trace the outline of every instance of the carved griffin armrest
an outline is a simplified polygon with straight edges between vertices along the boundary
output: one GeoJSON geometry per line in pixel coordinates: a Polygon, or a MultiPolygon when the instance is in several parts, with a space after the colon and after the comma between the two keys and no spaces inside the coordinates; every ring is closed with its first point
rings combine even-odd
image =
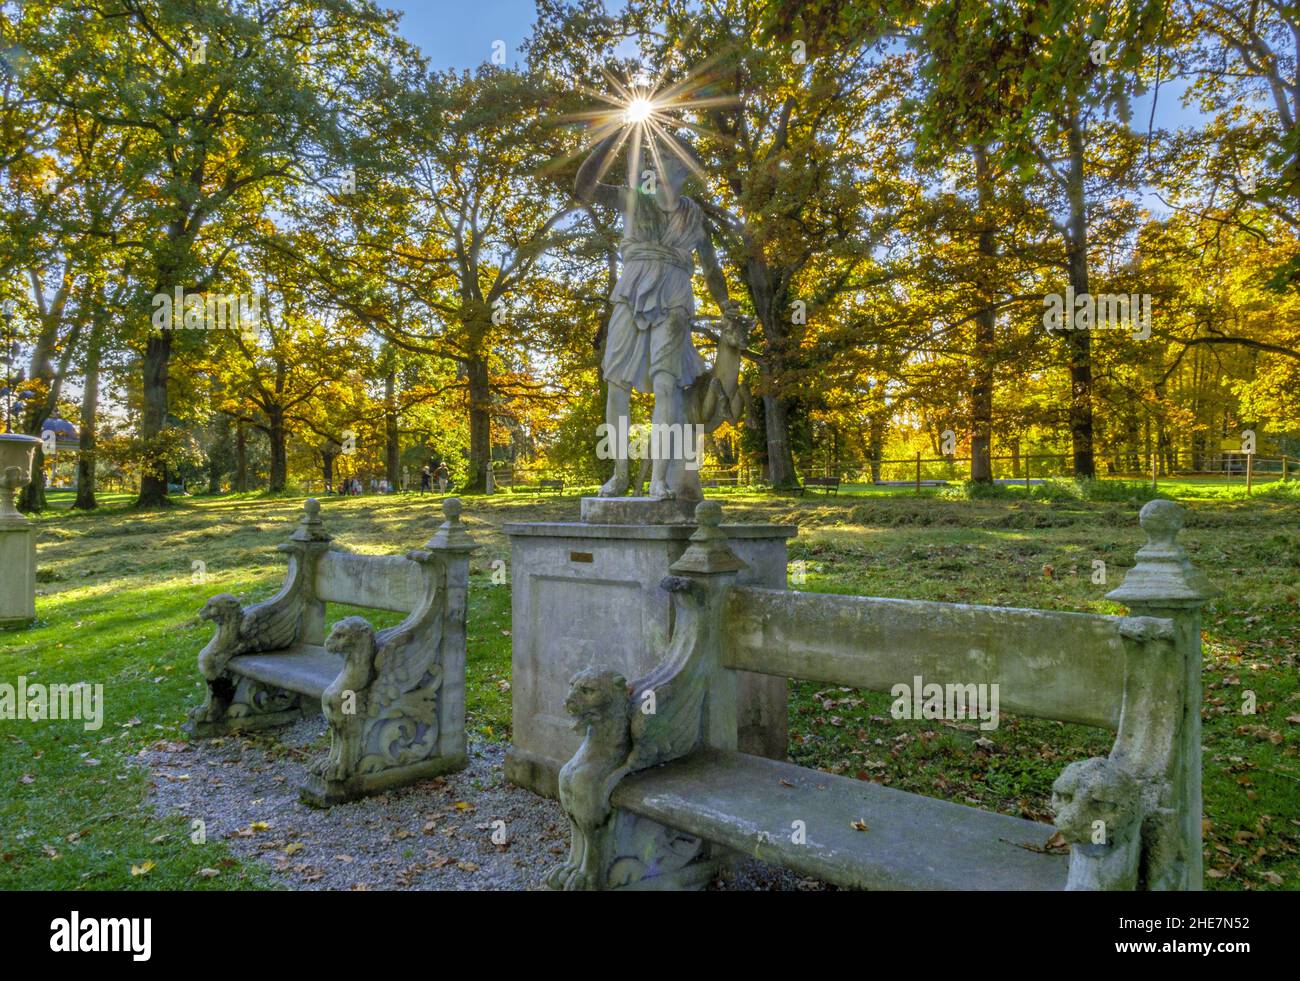
{"type": "Polygon", "coordinates": [[[319,501],[308,499],[304,505],[303,516],[297,529],[288,541],[278,545],[277,550],[286,554],[288,562],[285,581],[278,593],[268,600],[244,607],[234,595],[222,594],[210,598],[198,616],[215,624],[217,631],[198,657],[200,671],[209,682],[218,680],[230,658],[243,653],[280,651],[290,647],[301,640],[308,603],[314,598],[314,575],[317,558],[329,547],[330,536],[323,531],[319,501]]]}
{"type": "Polygon", "coordinates": [[[198,614],[201,619],[212,622],[216,628],[213,638],[201,651],[198,659],[200,671],[207,680],[214,680],[222,674],[228,661],[236,655],[257,652],[272,652],[290,647],[300,639],[304,604],[295,570],[291,568],[291,574],[281,591],[268,600],[244,607],[235,596],[225,593],[211,597],[198,614]]]}
{"type": "Polygon", "coordinates": [[[363,733],[375,670],[376,638],[372,625],[362,617],[352,616],[336,622],[324,645],[328,651],[340,655],[343,663],[340,672],[326,688],[321,697],[322,712],[331,729],[331,746],[328,754],[310,768],[328,780],[345,780],[355,772],[362,753],[363,733]]]}
{"type": "Polygon", "coordinates": [[[438,753],[440,733],[439,698],[444,679],[443,648],[447,620],[444,558],[426,550],[416,550],[408,556],[422,563],[425,589],[419,603],[399,625],[376,632],[365,618],[349,617],[336,623],[325,646],[343,657],[342,671],[322,696],[322,710],[334,733],[330,756],[314,770],[327,780],[343,781],[356,774],[367,774],[424,761],[438,753]]]}
{"type": "Polygon", "coordinates": [[[1125,890],[1162,888],[1179,860],[1167,802],[1172,772],[1179,764],[1179,741],[1184,681],[1175,646],[1174,624],[1170,620],[1151,617],[1123,617],[1117,622],[1126,660],[1124,702],[1116,741],[1109,757],[1096,757],[1070,764],[1052,785],[1052,808],[1058,830],[1071,847],[1067,890],[1125,890]]]}
{"type": "Polygon", "coordinates": [[[1066,889],[1071,890],[1134,890],[1139,878],[1141,807],[1139,784],[1126,770],[1108,758],[1095,757],[1069,765],[1052,785],[1052,805],[1056,827],[1070,846],[1070,861],[1066,889]]]}

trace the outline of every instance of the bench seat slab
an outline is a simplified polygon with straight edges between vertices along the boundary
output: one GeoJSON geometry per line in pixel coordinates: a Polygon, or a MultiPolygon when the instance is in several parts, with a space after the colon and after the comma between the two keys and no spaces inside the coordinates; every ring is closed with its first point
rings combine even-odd
{"type": "Polygon", "coordinates": [[[242,655],[231,658],[227,667],[231,672],[276,687],[308,696],[318,702],[326,688],[338,677],[343,665],[342,658],[321,646],[300,644],[285,652],[242,655]]]}
{"type": "Polygon", "coordinates": [[[729,751],[709,750],[629,776],[619,783],[610,800],[614,806],[759,859],[777,864],[843,887],[885,890],[1063,890],[1067,879],[1068,856],[1040,851],[1057,830],[1052,826],[912,794],[870,782],[810,770],[791,764],[729,751]],[[803,821],[807,838],[801,845],[792,841],[794,821],[803,821]]]}

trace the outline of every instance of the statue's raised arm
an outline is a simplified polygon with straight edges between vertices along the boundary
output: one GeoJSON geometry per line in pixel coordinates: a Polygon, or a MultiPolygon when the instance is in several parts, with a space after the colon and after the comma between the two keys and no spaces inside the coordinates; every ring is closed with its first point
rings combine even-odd
{"type": "Polygon", "coordinates": [[[625,188],[601,182],[600,178],[608,168],[610,159],[617,149],[620,134],[616,132],[601,141],[579,168],[575,179],[574,190],[575,196],[585,203],[601,203],[622,211],[624,205],[625,188]]]}

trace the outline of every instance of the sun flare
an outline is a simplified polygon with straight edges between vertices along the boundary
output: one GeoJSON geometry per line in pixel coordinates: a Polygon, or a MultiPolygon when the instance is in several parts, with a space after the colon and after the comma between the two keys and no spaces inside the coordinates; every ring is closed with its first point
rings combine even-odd
{"type": "Polygon", "coordinates": [[[651,100],[639,95],[631,100],[624,111],[623,116],[626,123],[635,125],[645,123],[655,112],[655,105],[651,100]]]}
{"type": "MultiPolygon", "coordinates": [[[[587,129],[584,146],[590,148],[609,136],[617,134],[620,147],[626,142],[634,149],[644,147],[653,159],[655,167],[663,164],[662,153],[675,157],[690,173],[700,174],[698,163],[683,145],[676,132],[681,129],[704,132],[698,122],[686,117],[718,109],[733,110],[739,103],[733,96],[705,94],[713,85],[706,70],[696,70],[675,82],[666,84],[663,78],[644,71],[633,80],[620,79],[608,71],[604,72],[610,90],[603,92],[584,87],[583,91],[604,106],[571,114],[565,117],[569,121],[583,123],[587,129]]],[[[613,159],[612,154],[604,166],[609,166],[613,159]]]]}

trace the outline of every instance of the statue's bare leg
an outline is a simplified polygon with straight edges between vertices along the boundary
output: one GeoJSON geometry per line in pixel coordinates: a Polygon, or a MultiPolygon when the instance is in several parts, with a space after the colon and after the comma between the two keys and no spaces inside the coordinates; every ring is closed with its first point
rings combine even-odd
{"type": "MultiPolygon", "coordinates": [[[[606,422],[615,433],[628,432],[629,423],[631,387],[610,380],[607,385],[606,422]]],[[[615,445],[615,467],[613,476],[602,485],[598,496],[605,497],[621,496],[626,493],[629,483],[628,447],[615,445]]]]}
{"type": "Polygon", "coordinates": [[[654,452],[651,479],[647,493],[649,497],[656,499],[666,499],[674,496],[670,480],[672,454],[680,449],[677,439],[680,434],[671,428],[675,424],[680,431],[682,422],[682,393],[676,377],[665,370],[654,374],[652,381],[655,397],[652,418],[652,448],[654,452]]]}

